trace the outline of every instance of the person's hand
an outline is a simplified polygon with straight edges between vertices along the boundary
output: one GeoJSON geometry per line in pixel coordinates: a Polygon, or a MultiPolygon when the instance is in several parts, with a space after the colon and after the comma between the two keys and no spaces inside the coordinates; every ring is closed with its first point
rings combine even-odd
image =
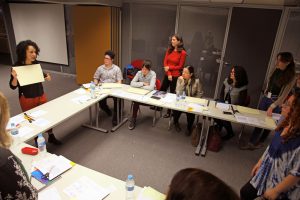
{"type": "Polygon", "coordinates": [[[267,116],[271,117],[273,112],[273,110],[270,106],[267,111],[267,116]]]}
{"type": "Polygon", "coordinates": [[[11,74],[13,77],[13,78],[17,79],[17,74],[15,70],[13,68],[11,74]]]}
{"type": "Polygon", "coordinates": [[[261,163],[259,162],[256,164],[255,165],[252,170],[251,173],[251,175],[252,177],[256,175],[257,172],[260,167],[261,163]]]}
{"type": "Polygon", "coordinates": [[[267,189],[264,194],[263,196],[268,200],[276,200],[280,193],[275,190],[277,189],[273,188],[271,189],[267,189]]]}
{"type": "Polygon", "coordinates": [[[149,86],[151,84],[144,82],[143,85],[145,86],[149,86]]]}
{"type": "Polygon", "coordinates": [[[164,68],[165,72],[169,71],[169,66],[165,66],[164,68]]]}
{"type": "Polygon", "coordinates": [[[180,79],[182,81],[183,80],[183,76],[181,76],[177,78],[180,79]]]}
{"type": "Polygon", "coordinates": [[[47,73],[45,78],[46,79],[44,80],[51,81],[51,77],[49,73],[47,73]]]}
{"type": "Polygon", "coordinates": [[[169,82],[170,81],[172,81],[172,76],[170,74],[168,77],[169,82]]]}

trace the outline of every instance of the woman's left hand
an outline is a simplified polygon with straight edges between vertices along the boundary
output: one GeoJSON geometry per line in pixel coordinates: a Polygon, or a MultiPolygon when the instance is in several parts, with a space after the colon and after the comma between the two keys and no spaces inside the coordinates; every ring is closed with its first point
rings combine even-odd
{"type": "Polygon", "coordinates": [[[51,77],[49,73],[47,73],[47,77],[46,75],[45,80],[50,81],[51,81],[51,77]]]}
{"type": "Polygon", "coordinates": [[[279,195],[279,193],[273,188],[271,189],[267,189],[264,194],[263,196],[268,200],[276,200],[279,195]]]}
{"type": "Polygon", "coordinates": [[[271,117],[273,112],[273,110],[270,106],[267,111],[267,116],[271,117]]]}
{"type": "Polygon", "coordinates": [[[164,68],[165,72],[169,71],[169,66],[165,66],[164,68]]]}

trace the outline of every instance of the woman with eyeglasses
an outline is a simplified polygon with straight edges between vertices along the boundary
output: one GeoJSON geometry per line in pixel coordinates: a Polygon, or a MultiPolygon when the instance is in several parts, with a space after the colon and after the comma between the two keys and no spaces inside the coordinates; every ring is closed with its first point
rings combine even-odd
{"type": "Polygon", "coordinates": [[[281,113],[284,118],[282,122],[277,126],[275,134],[270,144],[267,148],[262,156],[253,168],[251,172],[252,179],[241,188],[240,195],[242,200],[251,200],[256,199],[259,195],[269,200],[296,200],[300,199],[300,93],[293,94],[295,95],[290,96],[286,103],[283,104],[281,113]]]}
{"type": "MultiPolygon", "coordinates": [[[[199,79],[196,78],[194,72],[194,67],[190,65],[188,65],[183,69],[182,76],[179,77],[177,81],[176,88],[176,93],[183,94],[181,93],[185,92],[186,96],[195,97],[201,98],[203,94],[202,85],[202,84],[199,79]]],[[[195,120],[195,114],[190,113],[186,113],[187,119],[187,128],[186,133],[185,131],[186,136],[190,136],[192,132],[194,120],[195,120]]],[[[181,129],[179,122],[179,119],[182,113],[183,112],[179,111],[174,110],[173,113],[175,130],[180,133],[181,129]]]]}
{"type": "Polygon", "coordinates": [[[12,139],[10,135],[11,134],[6,131],[6,127],[10,117],[8,103],[6,98],[0,92],[0,181],[0,199],[6,200],[11,199],[27,199],[33,200],[38,199],[38,195],[37,191],[31,184],[28,176],[22,164],[19,159],[15,157],[9,149],[12,143],[12,139]]]}

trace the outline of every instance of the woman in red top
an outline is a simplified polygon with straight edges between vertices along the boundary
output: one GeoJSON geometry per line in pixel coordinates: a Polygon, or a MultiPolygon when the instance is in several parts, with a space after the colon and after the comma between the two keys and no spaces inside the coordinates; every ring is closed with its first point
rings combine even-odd
{"type": "MultiPolygon", "coordinates": [[[[181,76],[181,72],[183,68],[185,62],[186,56],[186,51],[184,50],[184,46],[182,37],[176,34],[173,34],[171,38],[169,45],[169,47],[165,55],[164,62],[164,68],[165,74],[161,88],[161,91],[167,91],[170,86],[170,91],[171,93],[175,93],[176,86],[177,80],[178,77],[181,76]]],[[[164,119],[170,117],[170,110],[168,110],[167,114],[164,115],[164,119]]]]}

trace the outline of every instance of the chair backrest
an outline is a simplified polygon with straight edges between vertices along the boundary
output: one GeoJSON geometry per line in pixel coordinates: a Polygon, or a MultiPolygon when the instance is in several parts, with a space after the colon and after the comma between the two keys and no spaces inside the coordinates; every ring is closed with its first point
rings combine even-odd
{"type": "Polygon", "coordinates": [[[161,86],[161,81],[158,79],[156,79],[156,84],[155,82],[156,86],[156,90],[160,90],[161,86]]]}
{"type": "Polygon", "coordinates": [[[244,105],[246,107],[248,107],[250,104],[250,97],[251,96],[247,95],[244,105]]]}
{"type": "Polygon", "coordinates": [[[137,69],[141,70],[143,65],[144,60],[138,59],[134,60],[131,62],[131,64],[132,66],[137,69]]]}

